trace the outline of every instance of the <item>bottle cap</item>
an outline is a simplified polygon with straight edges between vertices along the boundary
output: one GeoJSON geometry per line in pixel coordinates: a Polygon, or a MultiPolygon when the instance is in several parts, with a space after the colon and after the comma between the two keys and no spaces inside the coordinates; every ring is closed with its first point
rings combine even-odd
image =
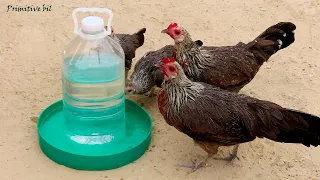
{"type": "Polygon", "coordinates": [[[95,16],[90,16],[83,18],[81,22],[82,30],[85,33],[90,34],[94,34],[100,32],[104,30],[104,20],[102,18],[95,16]]]}

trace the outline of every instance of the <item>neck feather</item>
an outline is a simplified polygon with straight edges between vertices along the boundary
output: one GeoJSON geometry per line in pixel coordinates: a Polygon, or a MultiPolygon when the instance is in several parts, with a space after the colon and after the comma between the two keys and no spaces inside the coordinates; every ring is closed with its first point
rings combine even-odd
{"type": "Polygon", "coordinates": [[[196,82],[193,82],[187,78],[185,74],[181,74],[176,77],[175,78],[168,81],[164,82],[164,89],[167,93],[168,97],[168,101],[170,105],[171,108],[176,112],[178,112],[180,108],[181,108],[183,104],[189,101],[193,101],[200,93],[203,89],[205,87],[201,84],[196,82]]]}
{"type": "Polygon", "coordinates": [[[186,73],[188,77],[192,77],[193,80],[199,80],[201,74],[204,69],[211,64],[210,59],[210,55],[205,52],[207,51],[202,50],[201,51],[199,47],[195,42],[191,41],[186,41],[182,43],[180,43],[177,47],[177,62],[178,60],[179,64],[183,64],[186,63],[186,66],[184,66],[185,73],[186,73]]]}

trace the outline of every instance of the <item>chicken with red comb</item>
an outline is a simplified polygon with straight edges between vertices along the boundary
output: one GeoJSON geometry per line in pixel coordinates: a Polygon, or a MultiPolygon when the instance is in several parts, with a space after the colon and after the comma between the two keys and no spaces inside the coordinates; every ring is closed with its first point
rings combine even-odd
{"type": "Polygon", "coordinates": [[[292,22],[281,22],[268,28],[257,37],[248,43],[239,42],[238,44],[229,46],[200,46],[202,47],[196,46],[187,30],[176,23],[172,23],[165,29],[161,32],[167,34],[174,40],[177,50],[176,57],[179,64],[186,64],[183,68],[186,74],[189,79],[215,85],[221,88],[236,92],[238,92],[255,77],[255,76],[264,62],[268,61],[272,55],[292,44],[295,40],[294,31],[296,27],[292,22]]]}
{"type": "Polygon", "coordinates": [[[299,111],[286,108],[269,101],[261,100],[242,94],[237,93],[222,89],[216,86],[201,82],[194,82],[188,79],[179,63],[172,58],[163,60],[160,66],[165,75],[163,87],[158,94],[158,107],[160,112],[167,123],[188,136],[193,139],[195,143],[208,153],[208,157],[204,160],[187,167],[192,167],[193,171],[203,166],[210,157],[216,155],[220,146],[234,146],[232,154],[226,158],[216,158],[230,161],[235,158],[237,153],[239,144],[252,141],[257,138],[266,138],[276,142],[301,144],[307,147],[320,145],[320,118],[316,116],[299,111]]]}

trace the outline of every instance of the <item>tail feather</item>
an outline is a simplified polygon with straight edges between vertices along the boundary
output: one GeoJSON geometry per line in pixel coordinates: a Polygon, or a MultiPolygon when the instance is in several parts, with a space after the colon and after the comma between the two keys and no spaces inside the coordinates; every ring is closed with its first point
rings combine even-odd
{"type": "Polygon", "coordinates": [[[278,133],[277,140],[278,141],[288,143],[300,143],[308,147],[310,147],[310,145],[315,146],[316,146],[320,145],[320,118],[316,116],[302,112],[293,110],[290,110],[286,109],[284,113],[284,115],[288,118],[299,118],[304,125],[305,122],[307,126],[302,125],[303,128],[298,128],[299,126],[293,130],[291,131],[281,131],[279,135],[278,133]]]}
{"type": "Polygon", "coordinates": [[[293,23],[289,22],[281,22],[268,28],[255,39],[252,42],[248,43],[248,49],[261,59],[262,62],[266,61],[274,54],[281,49],[283,49],[287,47],[292,44],[295,40],[294,29],[295,31],[296,27],[293,23]]]}
{"type": "Polygon", "coordinates": [[[137,43],[138,47],[137,48],[142,46],[144,43],[145,38],[144,35],[145,31],[146,33],[146,28],[143,28],[141,29],[133,35],[136,35],[138,41],[138,45],[137,43]]]}

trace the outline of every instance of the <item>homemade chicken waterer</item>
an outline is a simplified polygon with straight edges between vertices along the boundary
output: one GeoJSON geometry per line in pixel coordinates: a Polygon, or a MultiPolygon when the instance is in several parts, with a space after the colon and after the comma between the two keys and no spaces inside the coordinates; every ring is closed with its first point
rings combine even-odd
{"type": "Polygon", "coordinates": [[[107,35],[111,35],[111,25],[112,13],[109,9],[101,8],[78,8],[73,11],[73,16],[75,23],[75,32],[78,36],[69,44],[63,53],[62,83],[63,95],[63,99],[54,103],[48,107],[40,114],[37,125],[38,129],[40,147],[45,154],[52,160],[62,165],[79,170],[105,170],[117,168],[128,164],[136,160],[144,154],[150,143],[151,137],[152,123],[151,118],[145,110],[134,102],[125,98],[125,76],[124,53],[119,43],[107,35]],[[76,12],[104,12],[109,14],[108,25],[108,32],[104,27],[104,23],[102,18],[94,16],[85,17],[81,22],[82,28],[78,30],[78,23],[76,17],[76,12]]]}

